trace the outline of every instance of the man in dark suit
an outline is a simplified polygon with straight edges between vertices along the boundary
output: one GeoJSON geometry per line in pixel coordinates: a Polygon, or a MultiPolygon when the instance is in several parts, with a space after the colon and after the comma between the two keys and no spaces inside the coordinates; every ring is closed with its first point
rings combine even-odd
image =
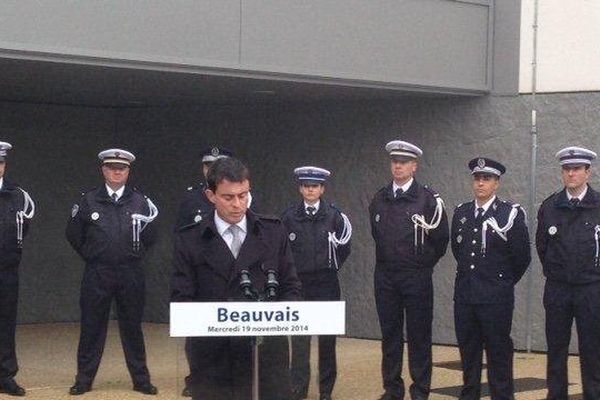
{"type": "Polygon", "coordinates": [[[19,282],[18,268],[21,260],[23,238],[27,233],[30,219],[34,216],[34,204],[27,192],[14,183],[5,178],[6,162],[7,153],[13,146],[6,142],[0,142],[0,393],[4,393],[14,396],[25,396],[26,392],[14,379],[18,370],[18,366],[15,345],[19,282]]]}
{"type": "Polygon", "coordinates": [[[477,158],[470,161],[469,165],[473,178],[474,200],[457,206],[453,217],[451,233],[451,247],[458,264],[455,286],[455,327],[462,363],[464,384],[460,396],[460,400],[479,400],[481,395],[482,350],[486,349],[488,378],[492,400],[514,400],[513,369],[513,344],[510,336],[514,303],[514,286],[524,274],[531,260],[529,238],[524,212],[520,206],[497,198],[496,193],[500,183],[500,176],[507,170],[499,162],[486,158],[477,158]]]}
{"type": "Polygon", "coordinates": [[[81,332],[77,355],[77,374],[74,385],[69,390],[70,395],[81,395],[93,389],[92,385],[99,367],[105,343],[112,301],[115,300],[120,333],[127,366],[133,382],[133,389],[146,395],[155,395],[159,392],[151,382],[147,366],[144,339],[141,325],[145,303],[145,274],[141,264],[145,251],[153,242],[151,223],[159,212],[153,203],[136,188],[128,184],[131,163],[135,160],[135,156],[126,150],[118,149],[108,149],[99,153],[104,184],[83,194],[78,203],[74,205],[66,231],[67,238],[72,247],[82,258],[86,264],[81,286],[80,306],[81,310],[81,332]]]}
{"type": "MultiPolygon", "coordinates": [[[[172,280],[172,302],[192,302],[247,301],[240,288],[241,271],[247,271],[257,292],[264,293],[267,282],[267,272],[272,271],[276,274],[279,284],[276,300],[298,300],[300,296],[300,282],[297,276],[286,231],[279,219],[257,215],[248,209],[248,196],[250,185],[249,171],[240,161],[233,158],[224,158],[216,161],[208,172],[207,198],[215,205],[215,209],[207,218],[182,228],[176,233],[174,248],[174,270],[172,280]]],[[[251,341],[248,337],[200,338],[191,339],[190,350],[191,388],[193,398],[199,400],[243,400],[251,398],[251,341]]],[[[289,400],[290,396],[288,341],[286,337],[267,337],[261,347],[260,368],[261,400],[289,400]]]]}
{"type": "Polygon", "coordinates": [[[413,382],[409,389],[412,400],[426,400],[430,393],[432,369],[433,270],[438,261],[446,252],[449,236],[447,216],[440,196],[428,187],[422,185],[414,178],[422,152],[419,147],[401,140],[393,140],[385,146],[390,158],[391,181],[376,193],[369,207],[372,234],[376,247],[376,262],[374,278],[376,303],[382,335],[382,366],[383,384],[385,392],[379,400],[403,400],[406,393],[402,373],[404,338],[404,316],[406,312],[406,326],[408,346],[409,371],[413,382]]]}
{"type": "Polygon", "coordinates": [[[577,329],[584,400],[600,400],[600,193],[589,185],[592,161],[597,157],[596,153],[585,148],[570,146],[557,152],[556,157],[560,162],[564,188],[549,196],[542,204],[538,213],[538,226],[536,234],[536,246],[546,280],[543,303],[546,311],[546,337],[548,349],[547,372],[548,400],[562,400],[568,397],[568,357],[573,321],[577,329]]]}

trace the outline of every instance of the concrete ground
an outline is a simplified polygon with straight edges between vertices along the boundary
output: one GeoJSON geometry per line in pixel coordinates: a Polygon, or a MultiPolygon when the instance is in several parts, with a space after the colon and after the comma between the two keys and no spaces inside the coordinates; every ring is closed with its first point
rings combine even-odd
{"type": "MultiPolygon", "coordinates": [[[[154,397],[142,395],[131,390],[131,383],[125,365],[116,324],[111,323],[106,347],[101,366],[92,391],[80,397],[73,397],[66,394],[73,383],[76,370],[75,361],[79,330],[79,324],[20,325],[17,334],[19,363],[21,368],[16,380],[27,389],[27,398],[33,400],[42,399],[47,400],[76,399],[87,400],[180,399],[183,378],[188,372],[183,350],[183,339],[170,339],[167,324],[144,324],[149,367],[153,382],[159,389],[159,395],[154,397]]],[[[338,379],[334,393],[334,400],[366,400],[377,399],[381,393],[380,362],[380,341],[340,338],[338,344],[338,379]]],[[[433,391],[430,400],[456,399],[462,382],[458,352],[454,346],[434,346],[433,391]]],[[[545,354],[515,353],[516,399],[529,400],[541,400],[545,398],[545,354]]],[[[580,399],[579,357],[570,357],[569,363],[571,400],[580,399]]],[[[314,376],[308,399],[318,400],[314,376]]],[[[0,399],[13,398],[0,393],[0,399]]],[[[313,367],[315,358],[313,353],[313,367]]]]}

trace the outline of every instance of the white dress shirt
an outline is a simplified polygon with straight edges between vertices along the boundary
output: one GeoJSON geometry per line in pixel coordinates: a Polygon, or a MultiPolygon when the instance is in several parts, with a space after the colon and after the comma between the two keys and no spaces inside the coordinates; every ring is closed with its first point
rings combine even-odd
{"type": "MultiPolygon", "coordinates": [[[[588,190],[588,185],[586,184],[585,188],[582,193],[578,196],[576,197],[571,195],[567,189],[566,191],[567,197],[569,201],[574,198],[576,198],[580,201],[583,200],[583,199],[586,194],[588,190]]],[[[1,184],[0,187],[1,189],[1,184]]]]}
{"type": "MultiPolygon", "coordinates": [[[[233,235],[228,228],[232,225],[224,220],[219,216],[217,211],[215,211],[214,218],[215,225],[218,232],[231,251],[231,246],[233,239],[233,235]]],[[[240,229],[240,239],[243,244],[247,233],[247,219],[245,215],[242,220],[236,224],[240,229]]]]}
{"type": "Polygon", "coordinates": [[[483,214],[485,214],[489,208],[495,200],[496,199],[496,195],[494,195],[493,197],[484,204],[482,205],[478,205],[477,200],[475,200],[475,208],[474,213],[476,218],[478,213],[478,208],[483,208],[484,210],[483,214]]]}
{"type": "Polygon", "coordinates": [[[314,214],[316,214],[319,209],[320,204],[320,200],[315,203],[316,204],[311,205],[305,202],[304,203],[305,211],[308,215],[309,214],[308,209],[308,207],[313,207],[314,209],[314,214]]]}
{"type": "Polygon", "coordinates": [[[414,180],[414,178],[410,178],[405,184],[401,186],[397,185],[395,181],[393,183],[392,191],[392,195],[395,196],[397,188],[398,189],[402,189],[403,194],[404,193],[408,191],[414,180]]]}
{"type": "Polygon", "coordinates": [[[112,197],[113,193],[116,193],[117,197],[117,200],[119,200],[122,195],[123,195],[125,186],[123,186],[117,190],[115,191],[112,189],[106,184],[105,184],[109,197],[113,198],[112,197]]]}

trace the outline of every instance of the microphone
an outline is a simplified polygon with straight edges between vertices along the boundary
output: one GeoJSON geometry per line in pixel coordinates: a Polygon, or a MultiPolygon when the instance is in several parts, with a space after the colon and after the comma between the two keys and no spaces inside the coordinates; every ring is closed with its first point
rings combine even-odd
{"type": "Polygon", "coordinates": [[[239,287],[242,292],[247,299],[252,299],[252,301],[255,297],[252,290],[252,283],[250,279],[250,275],[249,271],[244,269],[240,271],[240,274],[239,287]]]}
{"type": "Polygon", "coordinates": [[[277,275],[276,271],[272,269],[267,269],[265,273],[267,277],[267,281],[265,285],[265,293],[267,301],[274,300],[277,296],[277,290],[279,287],[279,283],[277,279],[277,275]]]}

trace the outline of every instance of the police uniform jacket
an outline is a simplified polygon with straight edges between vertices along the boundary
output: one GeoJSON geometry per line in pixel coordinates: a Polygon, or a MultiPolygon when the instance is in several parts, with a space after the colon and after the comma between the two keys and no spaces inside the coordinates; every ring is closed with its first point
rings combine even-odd
{"type": "Polygon", "coordinates": [[[600,281],[600,264],[596,258],[597,250],[596,231],[600,229],[600,194],[588,186],[587,193],[577,206],[572,206],[569,201],[565,189],[550,196],[542,203],[538,213],[538,226],[536,236],[537,251],[543,267],[543,271],[548,280],[571,284],[586,284],[600,281]]]}
{"type": "Polygon", "coordinates": [[[451,246],[453,254],[458,263],[454,298],[456,302],[468,304],[491,304],[514,303],[514,286],[522,277],[531,261],[529,235],[525,220],[525,212],[519,207],[512,227],[507,233],[506,241],[489,226],[487,228],[485,253],[482,252],[482,229],[483,221],[489,218],[495,218],[499,227],[505,227],[514,204],[496,198],[484,215],[482,219],[476,220],[475,215],[476,209],[474,200],[460,205],[455,210],[452,221],[451,238],[451,246]]]}
{"type": "Polygon", "coordinates": [[[372,233],[376,246],[376,261],[378,266],[415,270],[432,269],[441,257],[445,254],[449,238],[448,222],[445,210],[443,212],[442,219],[438,227],[426,233],[424,239],[425,244],[421,245],[421,229],[419,229],[416,247],[414,224],[411,218],[414,214],[423,215],[428,223],[432,219],[436,206],[435,192],[414,180],[409,189],[396,198],[392,192],[392,186],[391,182],[376,193],[369,207],[370,220],[372,233]]]}
{"type": "MultiPolygon", "coordinates": [[[[0,191],[0,270],[16,268],[19,264],[21,259],[21,249],[17,241],[17,230],[16,217],[17,211],[23,210],[24,202],[24,195],[17,185],[4,178],[3,185],[0,191]]],[[[27,233],[29,223],[29,219],[24,219],[23,235],[27,233]]]]}
{"type": "MultiPolygon", "coordinates": [[[[182,227],[200,221],[208,216],[214,209],[214,205],[207,197],[205,193],[207,186],[204,182],[200,182],[197,186],[190,186],[185,193],[184,197],[180,204],[178,214],[176,225],[176,228],[182,227]]],[[[253,211],[257,213],[256,202],[253,196],[252,202],[249,208],[253,211]]]]}
{"type": "Polygon", "coordinates": [[[151,222],[141,233],[139,250],[134,249],[131,214],[149,215],[149,208],[146,197],[136,188],[126,184],[123,194],[116,203],[109,196],[104,184],[103,185],[84,194],[73,208],[72,216],[67,225],[66,236],[71,245],[86,262],[87,264],[108,266],[125,265],[138,265],[146,248],[151,245],[154,239],[154,235],[151,222]]]}
{"type": "MultiPolygon", "coordinates": [[[[340,237],[344,224],[340,211],[333,206],[321,201],[320,206],[315,215],[309,216],[306,212],[303,200],[297,205],[289,208],[282,214],[282,220],[287,230],[297,272],[302,274],[334,269],[335,267],[333,260],[329,260],[329,245],[328,236],[329,232],[334,232],[340,237]]],[[[349,255],[351,250],[350,241],[346,245],[338,246],[337,250],[338,268],[342,266],[349,255]]]]}
{"type": "Polygon", "coordinates": [[[259,293],[264,293],[267,277],[265,272],[272,270],[276,271],[279,284],[277,299],[291,301],[300,299],[300,282],[297,276],[290,247],[284,226],[279,219],[255,214],[251,211],[247,211],[247,234],[236,260],[215,227],[213,211],[199,222],[182,227],[175,235],[174,252],[174,270],[172,280],[172,291],[171,300],[176,302],[197,301],[207,302],[216,301],[246,301],[239,286],[241,270],[249,271],[251,281],[259,293]]]}

